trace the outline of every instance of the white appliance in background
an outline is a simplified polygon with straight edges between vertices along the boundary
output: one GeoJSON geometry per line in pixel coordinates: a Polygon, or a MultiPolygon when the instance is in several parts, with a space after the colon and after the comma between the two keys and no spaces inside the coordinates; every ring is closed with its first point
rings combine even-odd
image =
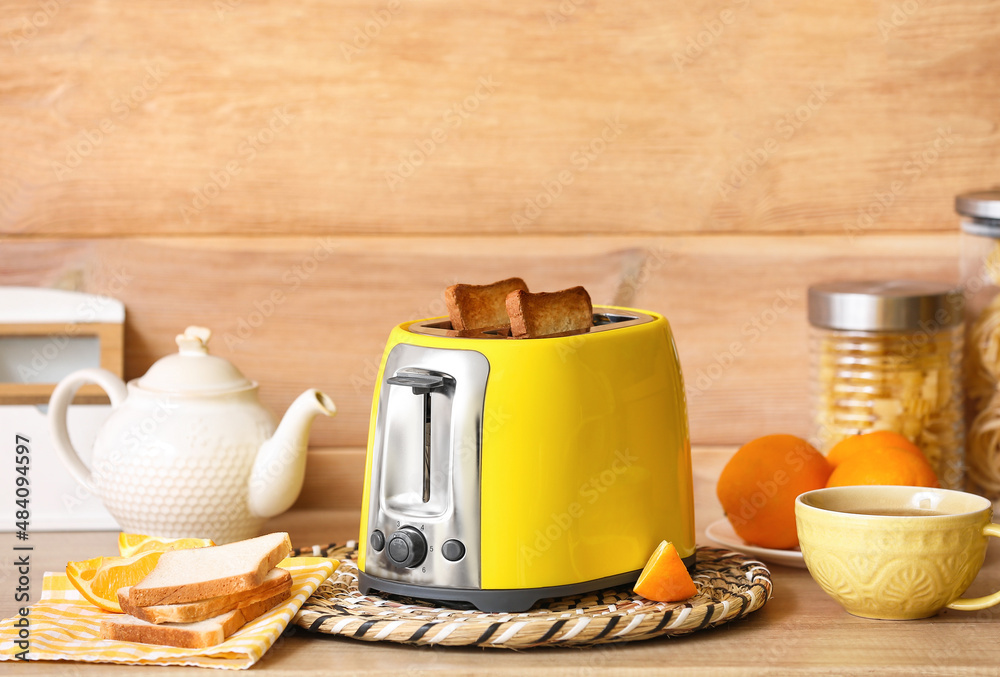
{"type": "MultiPolygon", "coordinates": [[[[68,472],[52,444],[47,417],[47,403],[56,384],[69,373],[85,367],[102,367],[122,376],[124,305],[118,300],[104,296],[49,289],[21,287],[0,287],[0,458],[5,459],[0,464],[0,532],[17,531],[15,447],[17,434],[30,438],[30,504],[29,531],[118,530],[118,526],[99,499],[82,488],[68,472]]],[[[68,413],[72,443],[88,463],[95,436],[112,409],[105,395],[96,385],[82,387],[68,413]]]]}

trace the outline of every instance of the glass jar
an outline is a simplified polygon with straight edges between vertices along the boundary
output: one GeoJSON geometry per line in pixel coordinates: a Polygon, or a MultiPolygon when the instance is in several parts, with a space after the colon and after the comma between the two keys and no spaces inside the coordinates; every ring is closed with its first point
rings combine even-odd
{"type": "Polygon", "coordinates": [[[955,202],[956,210],[961,217],[961,280],[966,299],[966,319],[976,319],[995,297],[1000,287],[1000,218],[1000,189],[989,191],[976,191],[957,196],[955,202]]]}
{"type": "Polygon", "coordinates": [[[956,211],[961,215],[961,280],[966,299],[966,321],[968,329],[966,337],[966,418],[969,428],[967,459],[971,489],[994,499],[1000,498],[1000,398],[997,394],[1000,377],[1000,241],[1000,189],[967,193],[956,197],[956,211]]]}
{"type": "Polygon", "coordinates": [[[824,453],[846,436],[878,430],[890,430],[906,436],[924,452],[944,488],[963,489],[965,477],[965,427],[962,390],[963,304],[962,292],[942,283],[915,281],[845,281],[813,285],[808,291],[808,315],[811,326],[810,349],[815,377],[817,443],[824,453]]]}

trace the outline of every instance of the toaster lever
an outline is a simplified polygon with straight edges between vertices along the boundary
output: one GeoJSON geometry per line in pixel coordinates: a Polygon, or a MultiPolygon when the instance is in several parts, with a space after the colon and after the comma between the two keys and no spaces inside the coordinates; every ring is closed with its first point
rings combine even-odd
{"type": "Polygon", "coordinates": [[[441,375],[417,373],[406,373],[408,374],[399,375],[388,378],[386,382],[391,385],[397,385],[407,387],[411,387],[414,395],[425,395],[444,387],[446,382],[445,377],[441,375]]]}

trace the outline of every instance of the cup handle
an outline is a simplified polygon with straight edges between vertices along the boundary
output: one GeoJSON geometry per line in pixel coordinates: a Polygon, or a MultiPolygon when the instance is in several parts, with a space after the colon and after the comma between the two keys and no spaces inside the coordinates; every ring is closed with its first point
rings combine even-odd
{"type": "MultiPolygon", "coordinates": [[[[1000,591],[988,595],[976,598],[959,598],[946,605],[949,609],[968,611],[979,610],[1000,604],[1000,591]]],[[[987,536],[992,536],[1000,538],[1000,524],[990,523],[983,527],[983,534],[987,536]]]]}

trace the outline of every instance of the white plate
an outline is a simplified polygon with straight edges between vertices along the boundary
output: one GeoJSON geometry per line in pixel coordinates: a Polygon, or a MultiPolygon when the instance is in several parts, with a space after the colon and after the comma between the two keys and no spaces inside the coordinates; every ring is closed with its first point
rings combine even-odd
{"type": "Polygon", "coordinates": [[[805,568],[804,560],[801,551],[797,549],[789,550],[780,550],[760,547],[748,544],[737,535],[726,517],[714,522],[706,528],[705,533],[709,539],[728,548],[754,556],[766,562],[796,567],[805,568]]]}

